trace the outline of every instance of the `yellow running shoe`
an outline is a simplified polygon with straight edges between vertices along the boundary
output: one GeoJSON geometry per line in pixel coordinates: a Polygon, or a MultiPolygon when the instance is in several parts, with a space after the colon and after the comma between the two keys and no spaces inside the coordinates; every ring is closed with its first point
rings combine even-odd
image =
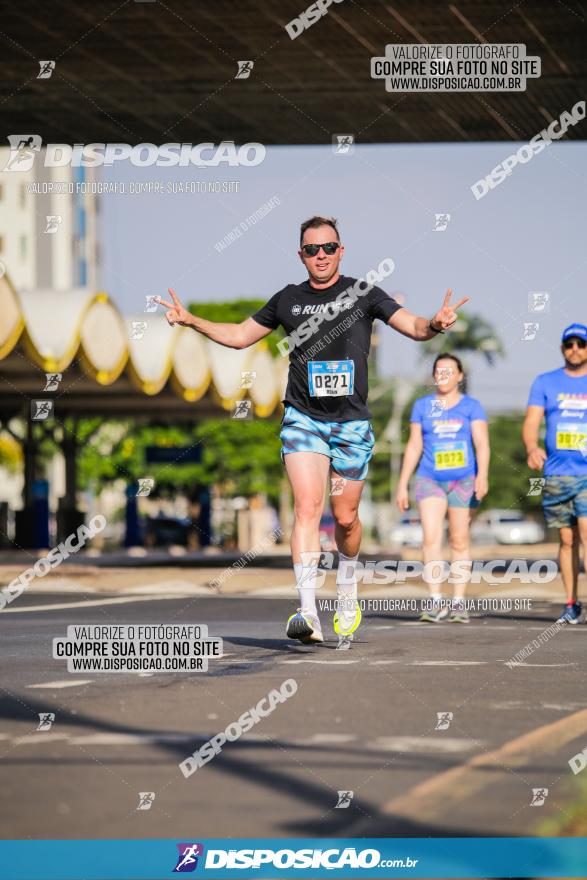
{"type": "Polygon", "coordinates": [[[346,636],[350,635],[356,631],[361,623],[362,613],[358,601],[354,600],[354,604],[347,600],[343,599],[338,599],[338,610],[334,613],[333,625],[335,633],[342,636],[346,636]]]}

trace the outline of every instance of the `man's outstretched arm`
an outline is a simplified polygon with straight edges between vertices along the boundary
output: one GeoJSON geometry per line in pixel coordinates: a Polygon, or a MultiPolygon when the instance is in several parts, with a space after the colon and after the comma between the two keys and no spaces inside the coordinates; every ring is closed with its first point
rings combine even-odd
{"type": "Polygon", "coordinates": [[[388,324],[404,335],[417,341],[425,341],[432,338],[438,333],[449,329],[457,320],[457,309],[469,301],[470,297],[464,297],[452,306],[450,300],[453,291],[449,289],[446,294],[442,306],[432,319],[417,316],[405,308],[401,308],[390,317],[388,324]]]}
{"type": "Polygon", "coordinates": [[[199,317],[192,314],[183,307],[179,299],[173,290],[169,287],[169,293],[173,302],[169,302],[157,296],[156,301],[167,308],[166,316],[168,323],[172,326],[177,324],[191,328],[201,333],[216,343],[235,349],[242,349],[252,345],[273,331],[269,328],[263,327],[252,318],[248,318],[240,323],[217,323],[199,317]]]}

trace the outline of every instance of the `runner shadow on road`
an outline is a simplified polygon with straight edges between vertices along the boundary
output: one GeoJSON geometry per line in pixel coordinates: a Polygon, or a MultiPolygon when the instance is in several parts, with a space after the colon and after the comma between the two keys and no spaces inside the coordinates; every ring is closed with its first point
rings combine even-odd
{"type": "Polygon", "coordinates": [[[278,639],[258,638],[235,636],[223,636],[223,643],[227,643],[232,645],[259,648],[268,650],[274,653],[270,656],[287,655],[307,655],[324,650],[334,650],[337,646],[337,639],[333,636],[331,640],[318,645],[302,645],[301,643],[285,638],[278,639]]]}
{"type": "MultiPolygon", "coordinates": [[[[348,836],[356,823],[368,824],[368,836],[478,836],[480,831],[451,830],[439,825],[413,823],[382,814],[376,804],[359,797],[354,798],[347,809],[336,809],[338,792],[321,778],[320,761],[333,755],[333,744],[293,743],[279,739],[247,741],[245,737],[241,742],[228,744],[207,766],[206,773],[210,793],[216,789],[208,774],[220,773],[229,776],[234,787],[240,784],[260,788],[269,800],[273,796],[299,802],[301,819],[281,822],[271,818],[271,811],[265,802],[268,827],[259,829],[260,834],[284,834],[312,836],[348,836]],[[289,759],[289,766],[283,770],[284,761],[289,759]],[[267,750],[272,752],[268,759],[267,750]]],[[[137,726],[98,719],[78,711],[74,716],[68,708],[57,706],[53,700],[54,711],[60,715],[61,734],[78,736],[84,730],[94,734],[123,734],[145,738],[132,744],[138,747],[148,745],[158,748],[167,759],[160,763],[172,772],[172,782],[185,785],[186,798],[192,803],[189,793],[190,778],[184,780],[178,764],[207,741],[213,733],[191,734],[181,731],[143,729],[137,726]]],[[[14,746],[4,743],[6,750],[2,757],[4,767],[30,765],[49,767],[59,773],[72,764],[94,768],[96,760],[88,744],[83,747],[83,756],[73,760],[56,757],[53,751],[45,757],[38,755],[38,744],[33,757],[17,757],[14,746]]],[[[356,745],[337,744],[335,751],[347,770],[363,769],[370,775],[391,762],[391,752],[360,748],[356,745]]],[[[39,713],[45,711],[48,704],[27,696],[22,699],[13,696],[0,699],[0,720],[27,721],[31,736],[35,733],[39,713]]],[[[398,769],[419,771],[426,770],[434,775],[452,765],[447,757],[397,753],[398,769]]],[[[101,754],[100,765],[110,767],[145,765],[153,766],[153,756],[106,759],[101,754]]]]}

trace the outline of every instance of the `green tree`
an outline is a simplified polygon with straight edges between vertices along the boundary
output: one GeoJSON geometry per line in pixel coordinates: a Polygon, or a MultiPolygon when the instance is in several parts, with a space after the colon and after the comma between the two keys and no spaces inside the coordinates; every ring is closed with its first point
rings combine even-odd
{"type": "Polygon", "coordinates": [[[281,470],[279,458],[279,422],[275,419],[240,421],[225,419],[205,419],[197,426],[133,425],[129,423],[107,423],[80,452],[79,469],[80,487],[85,488],[91,485],[97,490],[120,478],[132,484],[149,475],[156,481],[152,497],[167,497],[182,492],[189,494],[197,486],[217,486],[227,494],[250,496],[257,493],[265,493],[274,501],[278,501],[281,470]],[[174,446],[201,449],[201,463],[168,463],[155,465],[146,463],[146,450],[148,446],[174,446]]]}
{"type": "Polygon", "coordinates": [[[529,496],[530,480],[541,476],[541,474],[528,468],[526,452],[521,439],[522,415],[500,415],[489,420],[489,428],[491,447],[491,458],[489,491],[483,506],[490,508],[521,509],[526,513],[541,517],[541,496],[529,496]]]}
{"type": "MultiPolygon", "coordinates": [[[[265,304],[264,300],[247,300],[227,302],[197,303],[190,303],[188,308],[193,314],[210,321],[225,323],[240,323],[255,313],[265,304]]],[[[281,356],[277,348],[277,344],[285,335],[283,328],[278,328],[266,337],[264,341],[268,344],[272,356],[281,356]]]]}
{"type": "MultiPolygon", "coordinates": [[[[156,484],[153,496],[175,495],[179,490],[188,493],[196,486],[219,486],[226,494],[250,496],[257,493],[263,493],[276,502],[279,496],[281,473],[278,417],[266,419],[233,420],[227,416],[202,420],[195,425],[152,423],[148,425],[135,425],[131,422],[110,422],[104,425],[88,444],[83,445],[80,456],[80,486],[93,484],[97,489],[119,478],[135,483],[140,477],[152,476],[156,484]],[[146,465],[145,450],[149,445],[190,447],[195,446],[201,448],[202,458],[201,463],[146,465]]],[[[238,323],[253,315],[265,301],[244,299],[230,302],[190,303],[188,307],[192,313],[212,321],[226,323],[238,323]]],[[[94,420],[84,420],[77,429],[80,439],[89,436],[98,423],[94,420]]],[[[275,331],[265,338],[273,355],[277,355],[276,344],[283,335],[283,331],[275,331]]]]}
{"type": "Polygon", "coordinates": [[[472,352],[481,353],[490,365],[494,363],[497,356],[503,356],[504,352],[503,347],[492,324],[480,315],[462,311],[449,333],[442,333],[437,335],[423,344],[427,354],[435,355],[441,352],[448,352],[465,355],[472,352]]]}

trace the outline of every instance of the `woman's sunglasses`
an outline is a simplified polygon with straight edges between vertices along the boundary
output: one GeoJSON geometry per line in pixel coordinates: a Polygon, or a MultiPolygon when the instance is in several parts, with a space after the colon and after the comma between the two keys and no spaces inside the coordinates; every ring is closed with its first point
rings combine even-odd
{"type": "Polygon", "coordinates": [[[563,343],[563,348],[566,350],[571,350],[576,344],[580,350],[586,348],[587,343],[584,339],[576,338],[574,339],[569,339],[563,343]]]}
{"type": "Polygon", "coordinates": [[[338,242],[330,242],[323,244],[307,244],[302,246],[301,249],[306,256],[315,257],[319,252],[321,247],[326,255],[334,255],[340,246],[338,242]]]}

